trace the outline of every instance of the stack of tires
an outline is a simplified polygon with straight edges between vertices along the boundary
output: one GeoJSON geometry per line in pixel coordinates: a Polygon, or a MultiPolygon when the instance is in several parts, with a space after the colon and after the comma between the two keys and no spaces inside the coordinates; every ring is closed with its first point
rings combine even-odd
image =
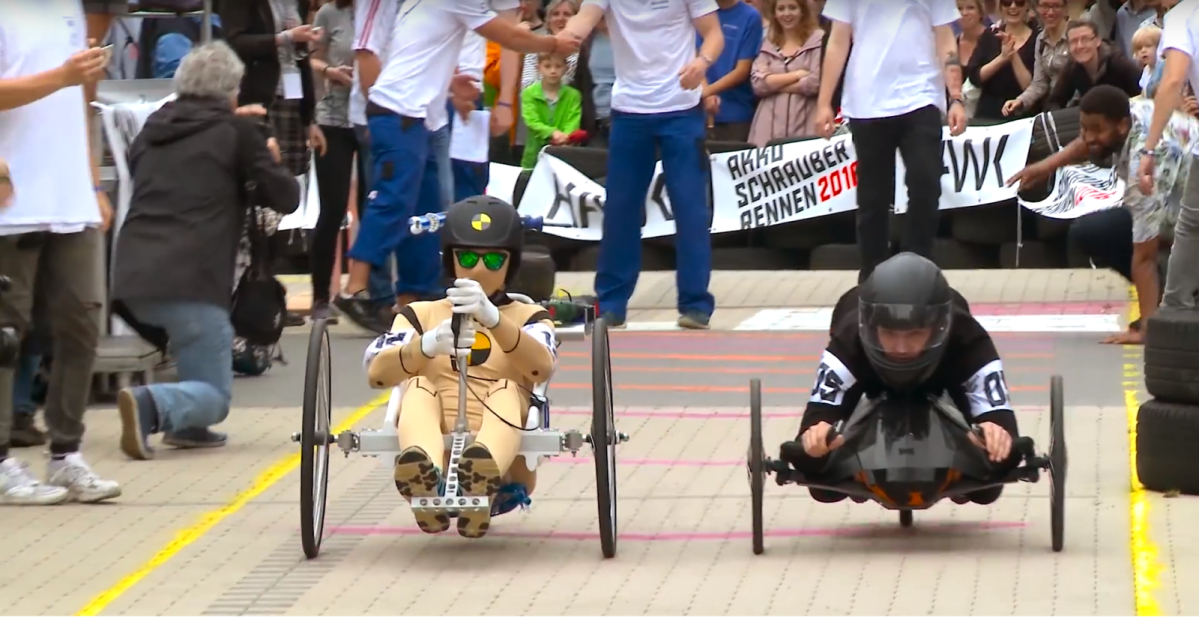
{"type": "Polygon", "coordinates": [[[1148,321],[1145,342],[1144,372],[1146,389],[1153,398],[1141,406],[1137,419],[1136,460],[1138,475],[1142,484],[1149,490],[1199,495],[1199,311],[1179,310],[1163,310],[1148,321]]]}

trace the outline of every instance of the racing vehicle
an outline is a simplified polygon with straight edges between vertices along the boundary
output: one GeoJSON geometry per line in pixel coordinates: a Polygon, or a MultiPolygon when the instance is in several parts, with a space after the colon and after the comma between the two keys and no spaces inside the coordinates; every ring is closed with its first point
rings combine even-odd
{"type": "MultiPolygon", "coordinates": [[[[607,322],[596,314],[594,303],[580,303],[576,309],[583,317],[577,329],[559,329],[556,334],[558,346],[566,339],[589,340],[591,345],[592,395],[593,412],[589,434],[574,430],[563,431],[552,428],[548,381],[535,386],[530,394],[529,410],[519,452],[531,468],[549,458],[569,453],[573,456],[589,444],[594,454],[601,553],[607,559],[616,555],[617,535],[616,446],[630,438],[615,429],[612,395],[612,373],[607,322]]],[[[352,452],[382,459],[390,467],[400,452],[397,431],[403,387],[393,387],[383,423],[380,429],[332,433],[332,364],[328,322],[320,318],[313,323],[308,347],[301,431],[292,435],[292,441],[300,443],[301,497],[301,543],[307,559],[318,557],[324,531],[330,451],[335,445],[348,457],[352,452]]],[[[444,436],[449,459],[440,497],[413,499],[412,509],[440,511],[455,519],[463,511],[486,509],[498,514],[487,497],[464,497],[459,495],[459,459],[472,437],[467,425],[468,363],[459,363],[459,402],[454,430],[444,436]]],[[[413,235],[436,231],[445,222],[445,212],[411,218],[409,227],[413,235]]],[[[542,223],[540,218],[524,217],[525,229],[539,229],[542,223]]],[[[513,301],[533,304],[528,296],[508,292],[513,301]]]]}
{"type": "Polygon", "coordinates": [[[979,427],[971,425],[948,397],[924,398],[913,401],[864,397],[847,420],[840,422],[829,433],[828,444],[840,436],[845,438],[844,444],[832,451],[820,474],[806,476],[789,463],[768,457],[763,449],[761,383],[757,378],[750,381],[750,439],[747,459],[752,498],[752,538],[754,554],[764,553],[763,503],[766,477],[772,475],[779,486],[795,485],[843,493],[858,503],[873,501],[887,509],[898,511],[901,527],[912,527],[915,511],[927,509],[944,499],[963,499],[968,493],[1018,482],[1039,482],[1041,470],[1047,471],[1050,482],[1051,538],[1053,552],[1063,550],[1067,452],[1064,429],[1064,400],[1062,376],[1050,378],[1050,446],[1047,454],[1038,454],[1033,439],[1027,436],[1014,439],[1012,449],[1021,456],[1018,465],[999,468],[968,438],[972,432],[981,439],[979,427]]]}

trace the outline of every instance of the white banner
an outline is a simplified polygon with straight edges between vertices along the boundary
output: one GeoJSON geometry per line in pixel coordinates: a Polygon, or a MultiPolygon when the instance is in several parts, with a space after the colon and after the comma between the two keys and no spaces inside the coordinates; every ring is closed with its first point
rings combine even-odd
{"type": "MultiPolygon", "coordinates": [[[[792,222],[856,209],[857,163],[850,135],[751,150],[712,155],[713,233],[729,232],[792,222]]],[[[1002,202],[1016,197],[1016,191],[1006,186],[1007,179],[1025,166],[1032,139],[1032,118],[994,126],[969,128],[963,135],[949,138],[947,129],[942,145],[942,210],[1002,202]]],[[[548,233],[575,239],[596,241],[601,237],[603,205],[606,193],[604,188],[562,160],[542,152],[518,207],[523,215],[538,216],[557,226],[545,228],[548,233]]],[[[674,234],[673,214],[659,161],[647,198],[642,237],[660,237],[674,234]]],[[[897,151],[895,211],[906,212],[907,200],[903,163],[897,151]]]]}

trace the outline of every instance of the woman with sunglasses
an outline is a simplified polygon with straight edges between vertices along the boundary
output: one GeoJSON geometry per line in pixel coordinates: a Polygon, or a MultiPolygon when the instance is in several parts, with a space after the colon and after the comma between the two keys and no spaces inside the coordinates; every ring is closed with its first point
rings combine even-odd
{"type": "Polygon", "coordinates": [[[1000,0],[1000,24],[988,28],[979,38],[966,69],[967,77],[980,91],[974,118],[985,121],[999,122],[1007,120],[1002,110],[1006,102],[1016,98],[1032,83],[1036,46],[1037,31],[1027,20],[1027,0],[1000,0]]]}
{"type": "MultiPolygon", "coordinates": [[[[549,379],[556,365],[556,334],[550,316],[541,306],[512,301],[504,291],[518,271],[525,230],[515,207],[492,196],[476,196],[451,205],[440,232],[444,268],[455,280],[445,299],[411,303],[400,310],[391,331],[375,340],[364,355],[370,383],[375,389],[405,385],[397,429],[400,452],[393,474],[397,488],[406,499],[438,496],[447,458],[443,430],[454,426],[459,404],[458,362],[466,359],[469,390],[465,408],[470,431],[477,436],[461,455],[459,479],[462,497],[489,497],[492,512],[464,512],[457,517],[458,534],[471,539],[486,535],[491,517],[528,503],[536,478],[518,454],[532,387],[549,379]],[[463,318],[456,334],[451,323],[456,316],[463,318]]],[[[448,530],[449,520],[444,513],[414,511],[420,530],[434,534],[448,530]]]]}

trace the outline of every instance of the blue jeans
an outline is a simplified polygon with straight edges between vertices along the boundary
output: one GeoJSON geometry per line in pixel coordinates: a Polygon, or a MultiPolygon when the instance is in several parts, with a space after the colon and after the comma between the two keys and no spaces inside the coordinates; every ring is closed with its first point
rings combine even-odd
{"type": "Polygon", "coordinates": [[[13,405],[13,413],[17,416],[33,416],[36,412],[37,406],[33,399],[33,384],[41,362],[41,356],[34,354],[27,354],[19,357],[14,378],[13,405]]]}
{"type": "MultiPolygon", "coordinates": [[[[389,259],[387,264],[380,266],[372,266],[368,284],[368,292],[372,299],[382,304],[391,305],[395,302],[393,265],[389,259]]],[[[358,155],[364,159],[359,167],[367,176],[364,181],[368,191],[372,188],[373,163],[371,154],[370,135],[367,125],[355,125],[354,130],[361,147],[358,155]]],[[[364,212],[359,212],[360,223],[364,212]]]]}
{"type": "Polygon", "coordinates": [[[372,159],[371,190],[356,242],[348,254],[351,259],[384,268],[392,254],[396,256],[398,275],[396,293],[419,296],[434,295],[440,293],[440,269],[439,238],[433,234],[409,235],[408,218],[440,211],[445,207],[444,185],[439,177],[434,134],[426,129],[424,121],[391,114],[377,114],[368,118],[372,159]]]}
{"type": "Polygon", "coordinates": [[[200,302],[134,301],[126,304],[138,321],[164,329],[170,339],[169,351],[176,364],[179,382],[167,384],[154,384],[144,387],[149,393],[159,413],[161,432],[175,432],[186,429],[203,428],[218,424],[226,419],[230,409],[233,383],[232,350],[234,331],[226,308],[200,302]]]}
{"type": "Polygon", "coordinates": [[[698,312],[709,317],[714,311],[715,300],[708,290],[711,274],[711,207],[709,203],[710,165],[705,144],[705,116],[701,107],[669,113],[637,114],[612,111],[609,137],[607,191],[595,287],[603,311],[624,318],[640,273],[642,220],[656,165],[655,151],[660,148],[667,192],[676,225],[676,236],[678,308],[680,313],[698,312]]]}

